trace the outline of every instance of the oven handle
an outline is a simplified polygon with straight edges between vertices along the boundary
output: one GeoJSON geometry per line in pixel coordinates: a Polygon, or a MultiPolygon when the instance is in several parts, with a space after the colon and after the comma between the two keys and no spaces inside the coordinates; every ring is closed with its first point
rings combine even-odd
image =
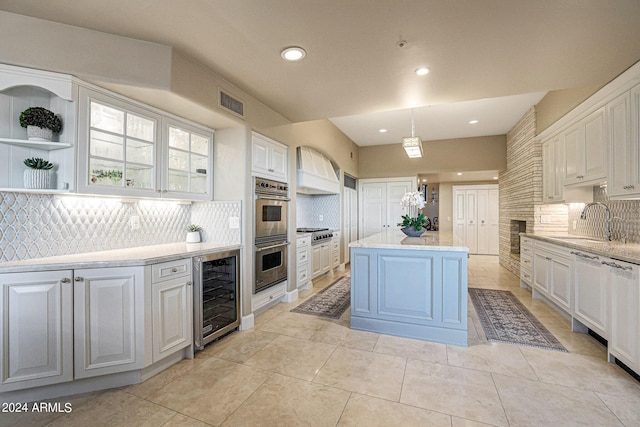
{"type": "Polygon", "coordinates": [[[266,250],[276,248],[281,246],[285,246],[290,245],[290,242],[288,241],[274,245],[263,247],[257,247],[256,245],[256,252],[260,252],[266,250]]]}
{"type": "Polygon", "coordinates": [[[256,195],[256,199],[259,200],[265,200],[284,201],[290,201],[291,199],[286,197],[270,196],[256,195]]]}

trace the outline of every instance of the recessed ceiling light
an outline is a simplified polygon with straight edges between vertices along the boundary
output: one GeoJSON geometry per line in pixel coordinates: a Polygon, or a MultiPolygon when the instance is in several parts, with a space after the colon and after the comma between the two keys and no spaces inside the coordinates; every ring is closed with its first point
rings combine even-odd
{"type": "Polygon", "coordinates": [[[498,176],[494,176],[493,179],[496,180],[498,179],[498,176]]]}
{"type": "Polygon", "coordinates": [[[427,182],[427,179],[422,179],[422,182],[427,182]]]}
{"type": "Polygon", "coordinates": [[[380,131],[378,132],[382,133],[386,133],[387,131],[388,130],[383,128],[378,130],[380,131]]]}
{"type": "Polygon", "coordinates": [[[475,119],[473,120],[471,120],[467,123],[472,124],[477,124],[479,121],[475,119]]]}
{"type": "Polygon", "coordinates": [[[461,176],[462,174],[463,173],[459,172],[458,171],[457,176],[461,176]]]}
{"type": "Polygon", "coordinates": [[[429,74],[430,70],[430,68],[426,67],[420,67],[415,70],[415,73],[420,76],[423,76],[429,74]]]}
{"type": "Polygon", "coordinates": [[[284,49],[281,53],[282,58],[288,61],[298,61],[302,59],[306,56],[306,52],[303,48],[295,46],[291,46],[284,49]]]}

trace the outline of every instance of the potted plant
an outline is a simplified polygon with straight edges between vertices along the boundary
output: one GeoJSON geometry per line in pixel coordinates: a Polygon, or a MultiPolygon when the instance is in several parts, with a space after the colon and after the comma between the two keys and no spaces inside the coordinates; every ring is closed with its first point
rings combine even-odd
{"type": "Polygon", "coordinates": [[[201,241],[201,237],[200,232],[203,229],[199,226],[194,224],[192,224],[188,226],[188,230],[186,238],[186,242],[189,243],[197,243],[201,241]]]}
{"type": "Polygon", "coordinates": [[[410,237],[418,237],[424,233],[430,224],[430,220],[422,213],[417,212],[424,207],[425,203],[424,199],[420,191],[408,192],[404,194],[401,200],[401,206],[403,206],[408,213],[402,216],[403,222],[397,225],[402,226],[401,231],[406,235],[410,237]]]}
{"type": "Polygon", "coordinates": [[[23,163],[29,168],[24,171],[24,187],[30,189],[46,189],[50,188],[50,170],[55,166],[50,162],[44,159],[43,158],[26,158],[23,163]]]}
{"type": "Polygon", "coordinates": [[[59,133],[62,129],[62,123],[61,119],[49,110],[42,107],[29,107],[20,114],[19,121],[21,126],[27,129],[27,136],[29,140],[47,141],[51,141],[53,133],[59,133]]]}

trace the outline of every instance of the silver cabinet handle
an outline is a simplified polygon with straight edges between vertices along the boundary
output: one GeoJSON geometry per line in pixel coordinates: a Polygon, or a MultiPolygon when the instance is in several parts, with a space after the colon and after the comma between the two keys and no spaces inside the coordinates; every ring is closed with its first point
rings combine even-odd
{"type": "Polygon", "coordinates": [[[553,258],[547,257],[545,257],[545,259],[551,261],[552,259],[553,258]]]}
{"type": "Polygon", "coordinates": [[[193,282],[192,284],[192,281],[189,281],[185,284],[188,286],[192,286],[193,282]]]}
{"type": "Polygon", "coordinates": [[[171,272],[176,273],[178,271],[176,267],[173,267],[171,271],[171,272]]]}
{"type": "Polygon", "coordinates": [[[61,283],[70,283],[71,281],[70,279],[65,277],[66,278],[62,278],[61,281],[61,283]]]}
{"type": "Polygon", "coordinates": [[[623,189],[633,189],[636,187],[633,185],[627,185],[623,186],[623,189]]]}
{"type": "Polygon", "coordinates": [[[599,256],[592,256],[577,252],[572,251],[571,254],[573,254],[583,258],[595,260],[599,260],[599,256]]]}
{"type": "Polygon", "coordinates": [[[82,277],[78,277],[80,276],[76,277],[73,279],[77,282],[80,282],[84,280],[84,278],[82,277]]]}
{"type": "Polygon", "coordinates": [[[601,263],[608,266],[613,267],[619,269],[632,271],[632,267],[628,266],[623,266],[618,264],[614,262],[610,262],[602,261],[601,263]]]}

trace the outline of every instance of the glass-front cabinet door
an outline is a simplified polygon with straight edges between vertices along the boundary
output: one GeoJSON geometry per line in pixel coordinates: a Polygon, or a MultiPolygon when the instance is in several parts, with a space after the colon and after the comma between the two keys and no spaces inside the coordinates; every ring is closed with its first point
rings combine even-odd
{"type": "Polygon", "coordinates": [[[81,87],[80,102],[80,111],[79,178],[79,191],[102,194],[114,194],[151,197],[156,195],[157,185],[157,158],[159,129],[161,117],[153,112],[100,93],[81,87]]]}
{"type": "Polygon", "coordinates": [[[189,124],[165,118],[165,128],[164,132],[166,143],[165,169],[164,173],[163,192],[170,197],[182,197],[192,199],[210,200],[212,189],[212,148],[213,136],[211,132],[189,124]]]}

